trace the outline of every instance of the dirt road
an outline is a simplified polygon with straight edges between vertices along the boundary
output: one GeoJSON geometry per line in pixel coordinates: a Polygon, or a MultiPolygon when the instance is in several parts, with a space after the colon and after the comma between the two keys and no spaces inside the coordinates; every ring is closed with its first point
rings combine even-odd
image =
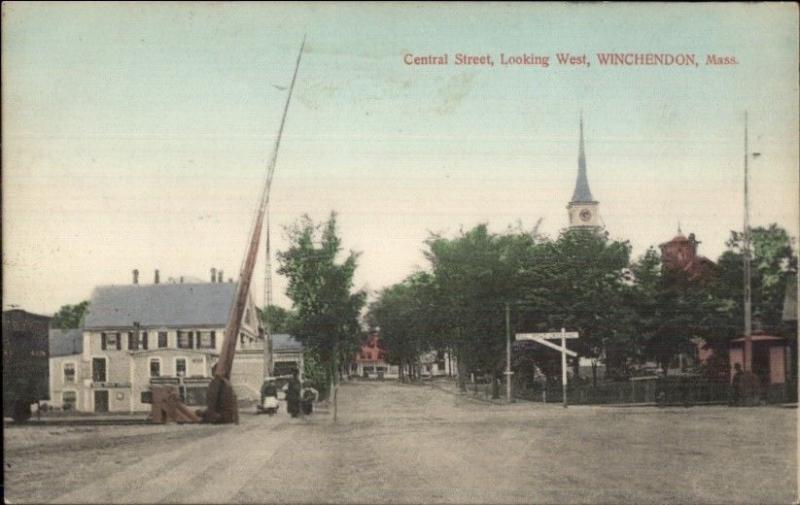
{"type": "Polygon", "coordinates": [[[795,498],[797,461],[796,410],[775,408],[734,409],[719,407],[661,409],[570,407],[522,403],[506,406],[481,404],[429,386],[410,386],[389,383],[347,384],[341,388],[339,421],[333,425],[330,415],[316,415],[303,419],[256,416],[243,412],[239,426],[180,426],[42,427],[14,428],[5,431],[5,497],[12,502],[105,503],[319,503],[554,503],[669,503],[791,503],[795,498]]]}

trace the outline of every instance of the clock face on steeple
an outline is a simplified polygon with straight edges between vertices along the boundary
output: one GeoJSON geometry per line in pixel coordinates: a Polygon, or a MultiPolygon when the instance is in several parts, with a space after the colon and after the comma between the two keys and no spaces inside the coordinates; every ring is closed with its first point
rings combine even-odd
{"type": "Polygon", "coordinates": [[[586,229],[601,229],[599,209],[599,202],[595,200],[589,188],[584,145],[583,125],[583,121],[581,116],[580,123],[579,149],[578,156],[578,172],[574,192],[567,206],[569,219],[569,224],[570,228],[586,229]]]}

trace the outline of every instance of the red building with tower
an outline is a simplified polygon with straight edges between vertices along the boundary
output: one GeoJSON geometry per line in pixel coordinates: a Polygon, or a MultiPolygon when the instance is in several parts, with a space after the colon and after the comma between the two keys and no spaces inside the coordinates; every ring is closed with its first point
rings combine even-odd
{"type": "Polygon", "coordinates": [[[351,366],[351,374],[363,378],[397,378],[399,371],[397,365],[390,365],[386,360],[386,350],[381,344],[379,334],[375,332],[369,335],[362,345],[351,366]]]}
{"type": "MultiPolygon", "coordinates": [[[[767,401],[782,401],[786,398],[789,384],[792,380],[790,343],[786,338],[768,335],[763,332],[755,331],[752,337],[752,371],[758,378],[761,387],[760,398],[767,401]]],[[[692,232],[687,238],[680,232],[671,240],[660,245],[662,253],[662,267],[664,272],[680,272],[685,274],[685,280],[690,283],[706,283],[715,276],[716,266],[714,262],[703,256],[697,254],[698,242],[692,232]]],[[[730,341],[728,356],[731,373],[731,378],[737,364],[743,367],[745,359],[744,355],[745,339],[741,337],[730,341]]],[[[697,347],[696,362],[703,363],[713,356],[713,351],[707,347],[702,338],[692,340],[697,347]]]]}
{"type": "Polygon", "coordinates": [[[697,254],[697,249],[700,242],[696,240],[694,233],[690,233],[688,237],[684,236],[679,229],[678,234],[674,238],[667,242],[660,244],[660,248],[662,253],[662,267],[665,272],[682,272],[686,274],[688,280],[692,282],[705,282],[713,277],[716,266],[714,262],[703,256],[697,254]]]}

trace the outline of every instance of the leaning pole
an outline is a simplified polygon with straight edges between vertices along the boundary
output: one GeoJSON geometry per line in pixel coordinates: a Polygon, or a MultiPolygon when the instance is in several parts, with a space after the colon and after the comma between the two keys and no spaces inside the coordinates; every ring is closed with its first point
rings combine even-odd
{"type": "Polygon", "coordinates": [[[249,245],[240,272],[239,282],[233,303],[230,310],[219,360],[215,366],[214,375],[208,391],[208,402],[204,418],[205,422],[220,423],[231,423],[238,422],[238,408],[235,394],[230,382],[230,378],[237,338],[240,330],[242,319],[247,302],[259,245],[266,210],[269,202],[270,190],[283,131],[305,43],[305,36],[297,57],[296,64],[272,154],[267,169],[267,176],[259,200],[256,217],[250,237],[249,245]]]}

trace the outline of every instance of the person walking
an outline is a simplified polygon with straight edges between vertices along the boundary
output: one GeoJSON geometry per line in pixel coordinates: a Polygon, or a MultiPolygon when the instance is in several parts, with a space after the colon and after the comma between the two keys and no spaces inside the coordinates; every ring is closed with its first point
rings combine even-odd
{"type": "Polygon", "coordinates": [[[287,404],[287,409],[289,413],[293,418],[298,416],[300,412],[301,391],[302,387],[299,377],[299,371],[295,368],[292,373],[292,377],[287,384],[286,398],[287,404]]]}
{"type": "Polygon", "coordinates": [[[270,415],[273,415],[277,413],[279,408],[278,395],[278,389],[273,378],[268,377],[264,382],[261,388],[261,401],[259,407],[256,409],[260,412],[264,412],[270,415]]]}

